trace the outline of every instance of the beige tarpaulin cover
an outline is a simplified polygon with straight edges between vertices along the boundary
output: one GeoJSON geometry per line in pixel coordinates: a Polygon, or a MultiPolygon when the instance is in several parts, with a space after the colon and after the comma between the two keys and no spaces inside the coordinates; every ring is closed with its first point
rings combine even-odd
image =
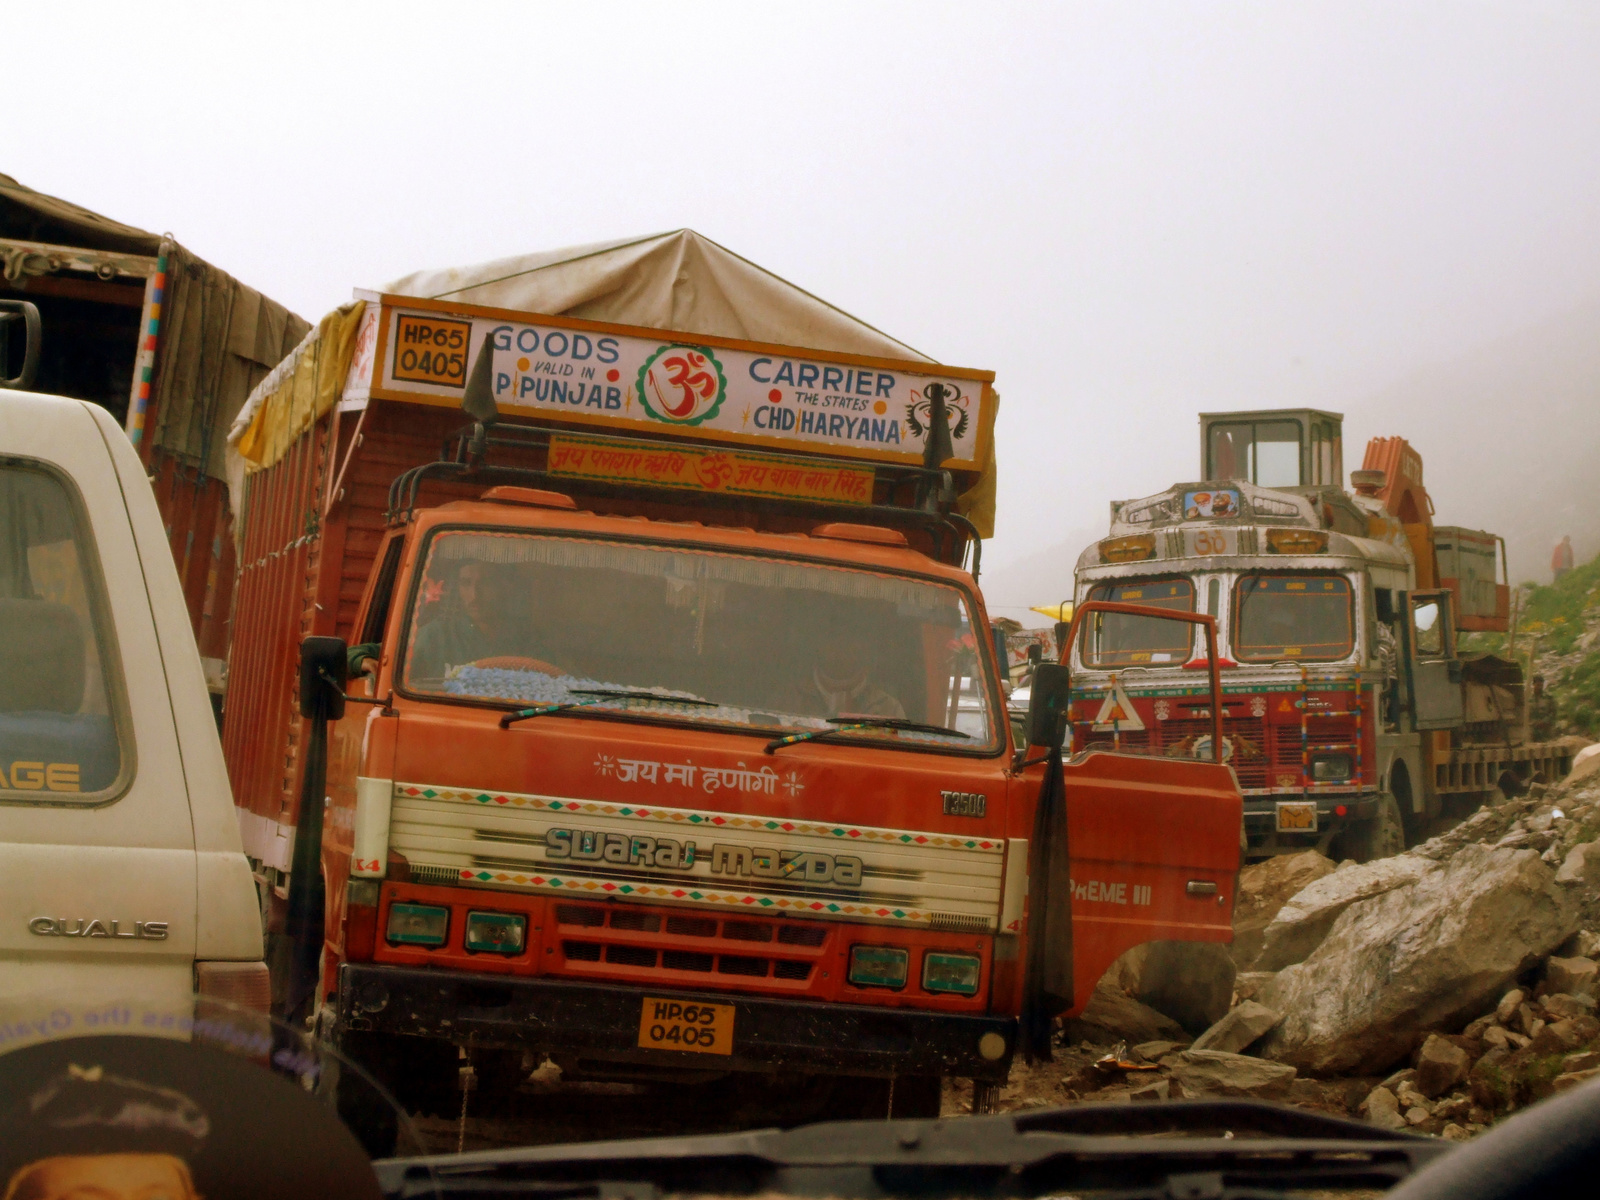
{"type": "MultiPolygon", "coordinates": [[[[415,272],[381,288],[387,293],[876,357],[929,362],[933,359],[690,230],[513,257],[470,266],[415,272]]],[[[333,401],[311,403],[304,397],[267,400],[301,384],[308,373],[298,364],[323,337],[332,313],[252,395],[230,432],[230,485],[242,482],[243,473],[275,463],[304,426],[297,423],[310,411],[319,417],[333,401]],[[279,420],[296,421],[293,430],[278,427],[279,420]],[[252,454],[244,454],[247,433],[252,454]]],[[[992,536],[995,481],[992,451],[982,477],[957,504],[984,537],[992,536]]],[[[341,382],[353,348],[353,336],[344,338],[338,373],[341,382]]],[[[317,351],[318,372],[325,372],[337,361],[317,351]]]]}
{"type": "Polygon", "coordinates": [[[384,287],[385,292],[555,315],[879,357],[933,361],[925,355],[693,231],[686,230],[502,259],[470,266],[415,272],[384,287]]]}
{"type": "Polygon", "coordinates": [[[168,256],[166,292],[162,309],[146,435],[152,446],[216,478],[224,478],[224,438],[237,412],[260,381],[307,334],[308,322],[167,238],[121,223],[60,198],[40,193],[0,174],[0,236],[41,243],[155,257],[165,249],[168,256]]]}

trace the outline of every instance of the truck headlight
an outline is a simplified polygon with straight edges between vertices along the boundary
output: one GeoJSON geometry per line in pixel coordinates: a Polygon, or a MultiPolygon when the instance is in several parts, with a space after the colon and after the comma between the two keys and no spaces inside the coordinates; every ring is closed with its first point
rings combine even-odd
{"type": "Polygon", "coordinates": [[[386,934],[390,944],[430,946],[444,945],[447,937],[450,911],[443,907],[401,903],[394,903],[390,908],[386,934]]]}
{"type": "Polygon", "coordinates": [[[526,920],[524,916],[499,913],[471,911],[467,914],[465,930],[465,948],[470,951],[499,953],[510,955],[518,954],[523,950],[525,942],[526,920]]]}
{"type": "Polygon", "coordinates": [[[1311,774],[1314,782],[1340,782],[1349,780],[1352,775],[1352,759],[1347,753],[1314,757],[1311,762],[1311,774]]]}
{"type": "Polygon", "coordinates": [[[923,989],[930,992],[949,993],[970,996],[977,994],[981,972],[981,960],[977,956],[937,952],[929,952],[924,955],[923,989]]]}
{"type": "Polygon", "coordinates": [[[908,978],[909,954],[907,949],[893,947],[857,945],[851,948],[848,978],[850,982],[859,986],[903,988],[908,978]]]}

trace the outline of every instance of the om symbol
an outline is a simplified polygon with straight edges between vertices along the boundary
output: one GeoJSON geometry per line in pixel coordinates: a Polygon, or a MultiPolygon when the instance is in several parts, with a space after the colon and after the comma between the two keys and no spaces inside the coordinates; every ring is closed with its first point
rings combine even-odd
{"type": "Polygon", "coordinates": [[[657,418],[674,423],[697,424],[714,414],[723,399],[724,383],[720,365],[708,350],[679,346],[667,346],[658,351],[640,371],[639,390],[647,408],[657,418]]]}

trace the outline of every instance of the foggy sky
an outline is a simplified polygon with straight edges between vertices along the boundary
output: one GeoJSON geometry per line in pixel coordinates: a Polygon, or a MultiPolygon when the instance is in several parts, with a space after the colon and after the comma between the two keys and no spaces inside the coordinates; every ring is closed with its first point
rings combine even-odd
{"type": "MultiPolygon", "coordinates": [[[[7,99],[0,172],[181,242],[312,320],[351,292],[417,270],[688,225],[943,361],[999,373],[1000,527],[984,558],[997,567],[1103,530],[1108,500],[1149,493],[1196,474],[1198,410],[1309,405],[1347,412],[1346,470],[1370,435],[1402,433],[1423,453],[1443,522],[1494,527],[1551,470],[1528,431],[1559,408],[1561,471],[1582,472],[1600,440],[1588,376],[1529,390],[1495,352],[1588,313],[1571,338],[1600,333],[1600,7],[1575,2],[1194,4],[514,5],[6,7],[7,99]],[[1474,476],[1478,443],[1495,469],[1474,476]]],[[[1542,565],[1550,529],[1531,514],[1512,569],[1521,578],[1542,565]]],[[[1600,548],[1600,523],[1583,506],[1563,517],[1588,553],[1600,548]]]]}

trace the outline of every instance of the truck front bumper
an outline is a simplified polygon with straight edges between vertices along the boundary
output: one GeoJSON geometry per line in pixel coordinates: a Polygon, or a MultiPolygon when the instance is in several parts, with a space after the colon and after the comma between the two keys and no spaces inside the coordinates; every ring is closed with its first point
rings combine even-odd
{"type": "Polygon", "coordinates": [[[964,1016],[866,1005],[801,1002],[723,993],[634,988],[538,978],[451,972],[348,962],[340,968],[337,1014],[338,1032],[371,1031],[449,1040],[461,1045],[517,1045],[538,1051],[612,1062],[706,1070],[883,1076],[948,1076],[1004,1082],[1014,1052],[1017,1022],[1010,1018],[964,1016]],[[638,1045],[646,998],[735,1007],[731,1054],[649,1050],[638,1045]]]}
{"type": "Polygon", "coordinates": [[[1245,792],[1243,799],[1244,829],[1252,853],[1297,851],[1317,845],[1331,835],[1336,837],[1350,822],[1369,818],[1375,814],[1377,802],[1372,793],[1310,794],[1252,794],[1245,792]],[[1278,802],[1301,802],[1313,800],[1317,806],[1317,828],[1309,831],[1285,831],[1278,828],[1278,802]],[[1342,815],[1337,811],[1341,806],[1346,810],[1342,815]]]}

